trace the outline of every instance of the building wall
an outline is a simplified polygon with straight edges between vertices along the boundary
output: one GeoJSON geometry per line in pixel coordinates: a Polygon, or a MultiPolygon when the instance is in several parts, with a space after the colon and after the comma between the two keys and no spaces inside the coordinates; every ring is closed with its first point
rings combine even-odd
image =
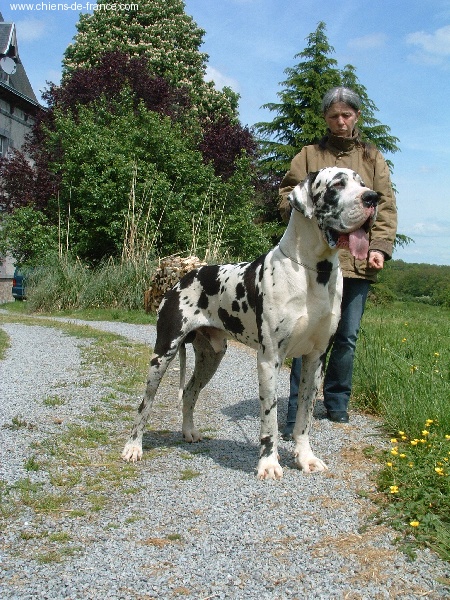
{"type": "MultiPolygon", "coordinates": [[[[0,154],[5,157],[10,149],[14,148],[19,149],[23,145],[26,136],[29,132],[33,123],[33,118],[18,107],[11,104],[5,100],[0,98],[0,154]]],[[[4,257],[0,256],[0,303],[8,302],[14,300],[11,291],[14,271],[14,264],[11,257],[4,257]]]]}
{"type": "Polygon", "coordinates": [[[0,149],[1,155],[5,156],[9,149],[15,148],[18,149],[23,145],[26,136],[29,132],[33,123],[33,118],[21,109],[0,98],[0,149]]]}

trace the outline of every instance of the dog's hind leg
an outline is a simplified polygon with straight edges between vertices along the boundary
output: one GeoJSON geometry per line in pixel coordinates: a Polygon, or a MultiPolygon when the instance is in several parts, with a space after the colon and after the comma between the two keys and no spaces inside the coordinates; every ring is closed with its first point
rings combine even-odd
{"type": "Polygon", "coordinates": [[[203,332],[197,331],[193,344],[195,355],[195,365],[193,373],[189,381],[184,390],[183,397],[183,418],[182,431],[184,439],[188,442],[196,442],[201,440],[201,433],[195,428],[193,416],[194,409],[200,392],[210,380],[216,371],[226,351],[227,347],[226,338],[224,334],[218,330],[210,330],[215,338],[213,340],[206,330],[203,332]]]}
{"type": "Polygon", "coordinates": [[[122,453],[122,458],[126,461],[130,461],[134,462],[141,459],[143,454],[142,447],[142,440],[143,434],[152,406],[154,398],[162,378],[178,350],[179,342],[173,342],[169,350],[161,356],[154,354],[151,360],[145,393],[142,401],[138,409],[132,429],[130,437],[126,444],[122,453]]]}
{"type": "Polygon", "coordinates": [[[309,441],[309,432],[312,422],[314,405],[323,377],[323,362],[321,357],[316,353],[312,355],[303,356],[296,422],[294,428],[293,435],[295,442],[295,448],[294,453],[297,466],[307,473],[326,470],[327,468],[326,464],[314,455],[311,449],[309,441]]]}

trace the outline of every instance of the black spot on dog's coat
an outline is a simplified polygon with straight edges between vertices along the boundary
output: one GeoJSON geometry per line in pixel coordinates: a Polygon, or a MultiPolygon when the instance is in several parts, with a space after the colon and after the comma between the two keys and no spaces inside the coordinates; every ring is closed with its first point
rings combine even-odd
{"type": "Polygon", "coordinates": [[[242,334],[244,331],[244,327],[242,322],[239,318],[229,314],[226,310],[221,307],[219,307],[218,311],[218,315],[227,331],[228,331],[234,334],[242,334]]]}
{"type": "Polygon", "coordinates": [[[218,295],[220,288],[221,281],[220,283],[219,273],[220,265],[212,265],[210,266],[205,266],[199,269],[197,277],[203,289],[208,296],[218,295]]]}
{"type": "Polygon", "coordinates": [[[208,297],[204,290],[202,292],[199,297],[197,304],[197,307],[200,309],[205,309],[208,307],[209,303],[208,297]]]}
{"type": "Polygon", "coordinates": [[[317,277],[316,282],[325,286],[329,281],[333,265],[328,260],[324,260],[317,263],[316,268],[317,266],[317,277]]]}

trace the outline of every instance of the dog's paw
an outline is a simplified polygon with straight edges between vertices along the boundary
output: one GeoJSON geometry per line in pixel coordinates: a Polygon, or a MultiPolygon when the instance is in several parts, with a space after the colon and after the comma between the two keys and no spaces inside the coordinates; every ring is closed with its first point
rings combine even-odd
{"type": "Polygon", "coordinates": [[[279,463],[277,459],[272,457],[262,458],[259,460],[257,472],[257,478],[261,480],[270,479],[276,480],[280,480],[283,476],[283,470],[279,463]]]}
{"type": "Polygon", "coordinates": [[[302,454],[301,452],[294,452],[295,460],[298,467],[305,473],[320,472],[324,471],[328,469],[327,465],[320,459],[315,456],[312,452],[302,454]]]}
{"type": "Polygon", "coordinates": [[[143,455],[142,445],[135,442],[127,442],[121,455],[122,459],[127,462],[135,462],[141,459],[143,455]]]}
{"type": "Polygon", "coordinates": [[[191,443],[195,443],[203,440],[202,436],[198,430],[194,428],[191,429],[183,429],[182,434],[183,432],[183,438],[186,442],[191,443]]]}

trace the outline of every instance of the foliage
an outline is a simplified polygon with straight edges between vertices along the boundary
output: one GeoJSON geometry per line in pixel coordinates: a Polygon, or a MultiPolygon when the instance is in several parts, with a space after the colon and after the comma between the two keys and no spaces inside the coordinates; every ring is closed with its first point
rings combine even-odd
{"type": "MultiPolygon", "coordinates": [[[[234,172],[226,181],[215,175],[212,167],[206,164],[202,155],[195,147],[195,136],[168,117],[146,109],[142,103],[134,109],[134,96],[125,88],[114,103],[103,98],[84,106],[78,106],[78,118],[74,119],[71,112],[55,111],[55,130],[49,133],[49,145],[53,154],[59,149],[60,160],[51,166],[61,178],[59,205],[48,208],[55,214],[60,210],[64,220],[69,220],[69,248],[81,258],[96,261],[107,255],[118,256],[121,252],[131,189],[134,176],[134,192],[140,211],[147,215],[145,226],[152,243],[152,251],[161,255],[188,251],[192,245],[194,221],[198,220],[207,197],[212,210],[225,208],[223,224],[223,244],[227,246],[231,255],[253,257],[253,252],[259,253],[268,247],[253,220],[251,212],[251,163],[243,158],[234,160],[234,172]]],[[[201,228],[199,245],[205,249],[210,231],[201,228]]]]}
{"type": "Polygon", "coordinates": [[[381,284],[389,289],[399,300],[412,300],[446,307],[450,307],[450,266],[442,265],[434,265],[415,263],[406,263],[401,260],[393,260],[388,262],[380,275],[379,280],[381,284]]]}
{"type": "Polygon", "coordinates": [[[9,254],[15,257],[16,266],[25,266],[32,267],[41,264],[41,260],[53,249],[56,250],[58,237],[57,228],[49,224],[44,214],[30,207],[24,207],[17,209],[13,214],[5,214],[1,216],[0,239],[0,254],[5,255],[9,254]]]}
{"type": "Polygon", "coordinates": [[[384,307],[375,307],[369,304],[363,318],[360,338],[357,348],[353,381],[352,404],[358,408],[381,415],[388,433],[396,440],[388,454],[383,457],[383,468],[378,479],[379,488],[383,494],[384,517],[401,531],[416,536],[419,542],[430,545],[445,558],[449,559],[449,500],[450,416],[448,405],[450,380],[449,313],[447,309],[414,304],[397,303],[390,305],[388,313],[384,307]]]}
{"type": "Polygon", "coordinates": [[[382,124],[373,116],[377,108],[369,98],[365,88],[358,80],[353,65],[346,65],[343,70],[339,70],[337,61],[329,55],[334,51],[325,34],[326,26],[324,22],[320,22],[316,30],[307,37],[308,46],[293,58],[302,58],[298,64],[285,70],[288,77],[281,85],[285,88],[277,94],[282,102],[265,104],[264,107],[278,114],[271,122],[261,122],[255,126],[262,138],[261,143],[263,156],[262,167],[264,171],[277,173],[280,177],[288,170],[291,160],[304,146],[318,142],[326,132],[326,124],[323,118],[321,105],[323,96],[327,90],[335,86],[344,85],[351,87],[360,95],[364,105],[358,126],[364,138],[371,142],[382,151],[396,152],[398,139],[389,133],[390,128],[382,124]]]}
{"type": "Polygon", "coordinates": [[[208,55],[199,51],[205,33],[184,10],[184,2],[180,0],[142,0],[136,7],[129,10],[103,10],[102,6],[107,4],[107,0],[99,0],[94,14],[82,14],[77,25],[78,32],[73,43],[65,50],[63,79],[69,79],[75,69],[95,67],[101,60],[102,55],[108,52],[121,52],[133,57],[145,57],[148,61],[148,70],[155,76],[164,78],[169,84],[178,88],[187,87],[194,103],[201,116],[227,115],[232,118],[236,118],[235,109],[238,97],[228,88],[222,91],[217,91],[212,84],[204,81],[208,55]]]}

